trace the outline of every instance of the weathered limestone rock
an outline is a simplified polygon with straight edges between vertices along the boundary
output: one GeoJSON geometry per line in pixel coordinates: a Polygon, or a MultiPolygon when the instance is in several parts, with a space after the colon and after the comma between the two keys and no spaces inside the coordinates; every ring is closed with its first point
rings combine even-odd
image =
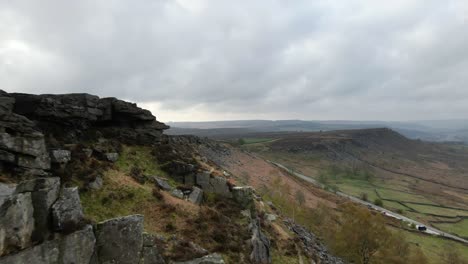
{"type": "Polygon", "coordinates": [[[101,189],[103,185],[103,181],[101,177],[97,176],[99,177],[96,177],[93,181],[88,184],[88,188],[92,190],[97,190],[101,189]]]}
{"type": "Polygon", "coordinates": [[[64,164],[69,162],[71,159],[71,152],[68,150],[52,150],[50,154],[51,162],[56,163],[64,164]]]}
{"type": "Polygon", "coordinates": [[[62,189],[59,199],[52,205],[52,213],[53,227],[55,231],[74,230],[78,229],[83,223],[84,217],[80,201],[80,199],[77,186],[72,188],[66,188],[62,189]]]}
{"type": "Polygon", "coordinates": [[[73,233],[53,240],[47,241],[31,248],[29,248],[14,254],[0,258],[0,263],[5,264],[17,264],[21,263],[40,264],[69,264],[90,263],[91,257],[94,251],[95,239],[93,231],[91,226],[87,226],[82,230],[80,230],[73,233]]]}
{"type": "Polygon", "coordinates": [[[165,264],[165,262],[160,253],[157,247],[156,242],[156,238],[152,235],[147,233],[143,233],[143,242],[142,255],[139,264],[165,264]]]}
{"type": "Polygon", "coordinates": [[[160,140],[163,130],[169,127],[162,123],[158,122],[151,112],[140,108],[135,104],[119,100],[115,98],[100,98],[89,94],[37,95],[14,93],[9,94],[4,93],[0,95],[0,102],[5,102],[5,107],[0,108],[0,112],[11,113],[35,121],[42,132],[57,139],[64,139],[69,142],[78,142],[88,129],[93,128],[97,128],[109,138],[119,138],[125,141],[135,143],[135,142],[151,144],[160,140]]]}
{"type": "Polygon", "coordinates": [[[16,188],[16,193],[26,193],[30,191],[34,210],[34,220],[35,222],[33,236],[33,240],[39,242],[45,240],[50,233],[49,227],[52,204],[57,200],[60,190],[60,179],[56,177],[52,178],[42,178],[21,182],[16,188]]]}
{"type": "Polygon", "coordinates": [[[184,198],[184,194],[181,190],[177,189],[173,189],[175,190],[172,190],[171,195],[180,199],[183,199],[184,198]]]}
{"type": "Polygon", "coordinates": [[[25,248],[31,245],[31,239],[34,228],[33,206],[30,193],[19,194],[14,194],[9,196],[4,199],[0,206],[0,256],[7,254],[12,251],[25,248]]]}
{"type": "Polygon", "coordinates": [[[196,259],[188,261],[182,262],[176,262],[173,264],[223,264],[225,263],[221,255],[216,253],[215,253],[196,259]]]}
{"type": "Polygon", "coordinates": [[[105,156],[108,161],[112,162],[116,162],[118,160],[119,156],[119,154],[117,153],[105,153],[105,156]]]}
{"type": "Polygon", "coordinates": [[[59,259],[58,263],[89,263],[94,251],[95,237],[93,231],[92,226],[88,225],[82,230],[75,232],[64,237],[59,242],[60,247],[59,248],[61,253],[59,259]]]}
{"type": "Polygon", "coordinates": [[[166,180],[161,178],[155,177],[154,178],[155,182],[157,186],[161,189],[166,191],[170,191],[172,188],[166,180]]]}
{"type": "Polygon", "coordinates": [[[251,263],[260,264],[267,264],[271,263],[270,248],[270,242],[268,238],[264,235],[259,227],[258,219],[254,219],[251,223],[251,227],[252,237],[250,241],[252,246],[252,251],[250,257],[251,263]]]}
{"type": "Polygon", "coordinates": [[[276,215],[272,214],[266,214],[266,216],[265,216],[267,221],[271,222],[276,221],[277,217],[276,215]]]}
{"type": "Polygon", "coordinates": [[[203,190],[197,187],[193,187],[193,189],[188,198],[189,201],[195,204],[200,205],[203,199],[203,190]]]}
{"type": "Polygon", "coordinates": [[[14,135],[2,131],[2,129],[9,128],[8,124],[2,123],[1,116],[0,117],[0,150],[2,150],[2,155],[0,155],[1,161],[13,164],[25,170],[29,170],[34,171],[34,169],[42,170],[46,170],[50,169],[50,161],[49,156],[46,150],[44,138],[42,134],[38,132],[32,131],[22,134],[20,130],[13,130],[14,135]]]}
{"type": "Polygon", "coordinates": [[[205,172],[198,173],[196,176],[196,184],[206,191],[211,191],[210,180],[210,172],[208,171],[203,171],[205,172]]]}
{"type": "Polygon", "coordinates": [[[14,193],[16,189],[16,185],[12,184],[6,184],[0,183],[0,205],[3,204],[3,201],[14,193]]]}
{"type": "Polygon", "coordinates": [[[165,165],[164,167],[166,171],[172,175],[185,175],[193,173],[195,169],[195,166],[192,164],[188,164],[188,163],[176,160],[173,160],[165,165]]]}
{"type": "Polygon", "coordinates": [[[211,172],[206,171],[196,174],[196,184],[202,188],[205,192],[211,192],[227,197],[231,197],[232,195],[226,180],[225,178],[221,177],[214,176],[213,178],[210,173],[211,172]]]}
{"type": "Polygon", "coordinates": [[[221,195],[227,197],[231,197],[231,193],[226,179],[222,177],[213,177],[211,178],[210,179],[210,183],[212,187],[213,192],[221,195]]]}
{"type": "Polygon", "coordinates": [[[143,244],[143,239],[142,235],[143,229],[143,215],[132,215],[129,216],[118,218],[108,220],[97,225],[96,236],[96,243],[97,257],[100,263],[109,263],[132,264],[138,263],[140,259],[140,255],[143,244]]]}
{"type": "Polygon", "coordinates": [[[240,204],[243,208],[252,208],[254,204],[253,194],[253,190],[252,187],[246,186],[244,187],[233,187],[232,190],[232,195],[235,201],[240,204]]]}

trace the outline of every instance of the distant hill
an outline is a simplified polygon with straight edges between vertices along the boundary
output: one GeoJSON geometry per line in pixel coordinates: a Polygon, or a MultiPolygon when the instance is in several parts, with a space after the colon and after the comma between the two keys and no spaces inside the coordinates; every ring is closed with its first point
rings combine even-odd
{"type": "Polygon", "coordinates": [[[176,135],[187,134],[217,138],[225,136],[231,136],[235,134],[245,133],[268,132],[280,132],[289,131],[293,132],[345,130],[350,129],[362,129],[382,127],[390,128],[398,132],[411,139],[420,139],[426,141],[445,142],[450,141],[463,142],[468,143],[468,120],[438,120],[416,121],[399,122],[379,121],[344,121],[340,120],[320,121],[288,120],[240,120],[236,121],[191,122],[173,122],[168,124],[172,127],[167,133],[176,135]]]}

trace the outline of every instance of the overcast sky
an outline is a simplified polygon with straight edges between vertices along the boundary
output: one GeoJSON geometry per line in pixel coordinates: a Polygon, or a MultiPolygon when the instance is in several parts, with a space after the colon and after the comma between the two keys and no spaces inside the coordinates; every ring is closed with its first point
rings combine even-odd
{"type": "Polygon", "coordinates": [[[466,118],[468,111],[468,0],[397,0],[387,1],[365,0],[346,1],[294,0],[210,0],[115,0],[103,1],[0,0],[0,88],[9,92],[50,93],[84,92],[127,99],[149,109],[162,121],[180,121],[246,119],[306,119],[401,120],[466,118]]]}

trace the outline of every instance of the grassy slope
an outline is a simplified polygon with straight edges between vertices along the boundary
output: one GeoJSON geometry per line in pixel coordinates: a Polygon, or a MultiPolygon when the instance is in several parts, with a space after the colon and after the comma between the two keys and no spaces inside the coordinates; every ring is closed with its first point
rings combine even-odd
{"type": "Polygon", "coordinates": [[[419,247],[424,253],[428,258],[430,262],[435,264],[444,263],[444,253],[446,253],[448,248],[452,248],[461,255],[462,258],[468,260],[468,251],[466,246],[456,242],[432,236],[426,235],[421,234],[413,232],[403,232],[404,235],[407,241],[412,243],[414,247],[419,247]]]}
{"type": "Polygon", "coordinates": [[[437,227],[448,232],[452,233],[457,234],[464,237],[468,237],[468,219],[465,219],[453,224],[451,223],[435,224],[437,227]]]}

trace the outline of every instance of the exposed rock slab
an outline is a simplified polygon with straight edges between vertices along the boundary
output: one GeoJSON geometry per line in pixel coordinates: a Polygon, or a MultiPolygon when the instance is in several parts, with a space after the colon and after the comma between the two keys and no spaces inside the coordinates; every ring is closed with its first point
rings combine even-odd
{"type": "Polygon", "coordinates": [[[129,216],[118,218],[108,220],[97,225],[96,234],[96,243],[97,257],[100,263],[109,263],[132,264],[139,263],[141,250],[143,245],[143,239],[142,235],[143,229],[143,215],[132,215],[129,216]]]}
{"type": "Polygon", "coordinates": [[[157,186],[163,190],[168,191],[170,191],[172,188],[167,181],[167,180],[161,178],[155,177],[154,178],[155,182],[157,186]]]}
{"type": "Polygon", "coordinates": [[[0,263],[5,264],[17,264],[21,263],[38,264],[67,264],[90,263],[91,258],[94,251],[95,239],[93,231],[91,226],[88,226],[83,229],[68,235],[53,240],[47,241],[31,248],[26,249],[15,254],[0,258],[0,263]]]}
{"type": "Polygon", "coordinates": [[[203,190],[197,187],[193,187],[193,189],[188,198],[189,201],[195,204],[200,205],[203,200],[203,190]]]}
{"type": "Polygon", "coordinates": [[[248,186],[238,187],[237,186],[232,188],[232,195],[234,200],[244,208],[252,208],[254,204],[253,193],[253,188],[248,186]]]}
{"type": "Polygon", "coordinates": [[[270,242],[268,238],[263,234],[259,226],[258,219],[253,219],[250,226],[252,234],[252,237],[250,241],[252,246],[252,251],[250,257],[251,263],[260,264],[267,264],[271,263],[270,246],[270,242]]]}
{"type": "Polygon", "coordinates": [[[6,197],[0,206],[0,255],[3,255],[15,250],[23,249],[31,245],[31,239],[34,228],[33,205],[31,197],[31,193],[19,193],[21,194],[16,194],[6,197]]]}
{"type": "Polygon", "coordinates": [[[213,176],[207,171],[196,174],[196,184],[202,188],[205,192],[210,192],[215,193],[221,195],[225,197],[232,197],[232,195],[226,180],[225,178],[216,176],[213,176]]]}
{"type": "Polygon", "coordinates": [[[156,242],[157,238],[152,235],[147,233],[143,233],[143,245],[141,258],[139,264],[164,264],[166,263],[162,257],[158,248],[157,247],[156,242]]]}
{"type": "Polygon", "coordinates": [[[34,212],[34,220],[35,222],[33,236],[33,240],[39,242],[45,240],[50,233],[49,224],[51,221],[51,206],[58,198],[60,190],[60,179],[56,177],[50,178],[42,178],[21,182],[16,188],[16,193],[23,193],[30,192],[33,204],[34,212]]]}
{"type": "Polygon", "coordinates": [[[55,231],[74,230],[78,229],[82,225],[84,217],[77,186],[72,188],[66,188],[62,189],[59,199],[52,205],[52,217],[53,227],[55,231]]]}

